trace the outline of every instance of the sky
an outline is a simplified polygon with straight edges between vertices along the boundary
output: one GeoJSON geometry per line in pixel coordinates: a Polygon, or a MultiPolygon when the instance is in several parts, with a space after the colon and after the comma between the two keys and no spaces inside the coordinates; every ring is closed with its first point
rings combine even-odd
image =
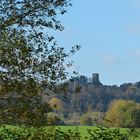
{"type": "Polygon", "coordinates": [[[125,83],[131,82],[136,83],[134,82],[140,81],[140,0],[72,0],[73,6],[68,8],[68,12],[63,16],[59,17],[62,23],[65,27],[65,30],[63,32],[55,31],[55,36],[59,44],[68,49],[77,44],[81,44],[81,50],[75,54],[72,58],[74,62],[74,69],[79,72],[80,75],[84,75],[91,78],[92,73],[100,73],[100,80],[103,84],[110,85],[119,85],[125,83]]]}

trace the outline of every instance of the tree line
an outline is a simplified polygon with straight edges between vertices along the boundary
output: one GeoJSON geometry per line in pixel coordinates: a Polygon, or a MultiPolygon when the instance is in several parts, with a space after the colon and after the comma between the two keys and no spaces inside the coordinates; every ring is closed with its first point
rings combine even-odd
{"type": "Polygon", "coordinates": [[[81,80],[81,76],[79,77],[75,77],[67,82],[68,86],[68,91],[66,95],[66,98],[60,91],[60,93],[54,96],[51,97],[53,98],[57,98],[61,104],[61,110],[57,110],[57,112],[62,113],[67,123],[80,125],[78,124],[86,124],[93,125],[98,123],[98,124],[122,127],[134,127],[140,126],[139,119],[135,120],[136,119],[139,115],[140,107],[139,109],[140,97],[140,82],[132,83],[125,83],[119,86],[114,85],[112,86],[105,85],[92,83],[87,80],[83,83],[83,79],[88,79],[87,77],[83,78],[85,76],[82,76],[82,82],[81,80]],[[117,107],[121,110],[118,110],[114,107],[119,106],[117,107]],[[137,121],[132,123],[131,124],[132,119],[133,120],[137,121]],[[118,121],[116,115],[115,117],[115,112],[118,116],[118,121]],[[115,124],[116,122],[120,122],[120,124],[115,124]],[[121,115],[125,115],[124,114],[126,115],[121,117],[121,115]],[[75,81],[76,78],[76,83],[75,81]],[[124,108],[122,109],[119,108],[124,108]],[[111,113],[108,112],[113,112],[111,113]]]}

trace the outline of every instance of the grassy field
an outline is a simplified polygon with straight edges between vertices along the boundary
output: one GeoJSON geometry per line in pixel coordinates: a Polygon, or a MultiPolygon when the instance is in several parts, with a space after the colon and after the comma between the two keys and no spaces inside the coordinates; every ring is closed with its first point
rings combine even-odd
{"type": "MultiPolygon", "coordinates": [[[[83,140],[84,140],[85,137],[89,136],[87,130],[88,129],[93,130],[97,127],[93,126],[59,126],[60,129],[64,131],[68,131],[69,129],[74,130],[75,130],[77,127],[81,135],[83,140]]],[[[122,132],[127,133],[127,129],[124,129],[120,128],[122,132]]],[[[116,129],[114,128],[109,128],[112,129],[116,129]]],[[[140,140],[140,139],[136,139],[139,140],[140,140]]],[[[56,128],[57,128],[57,127],[56,126],[56,128]]]]}
{"type": "MultiPolygon", "coordinates": [[[[60,126],[56,127],[57,129],[58,127],[61,128],[59,129],[65,132],[69,130],[69,129],[74,130],[76,130],[77,127],[79,131],[81,136],[82,136],[82,140],[85,140],[85,137],[89,136],[87,129],[94,130],[96,129],[96,126],[60,126]]],[[[119,130],[123,133],[129,133],[129,129],[125,128],[119,128],[119,130]]],[[[132,140],[140,140],[140,129],[136,129],[139,131],[137,131],[139,136],[138,138],[134,138],[133,136],[129,139],[132,140]]],[[[109,128],[107,129],[112,129],[112,130],[117,128],[109,128]]],[[[135,132],[133,132],[129,135],[134,134],[135,134],[135,132]]]]}
{"type": "MultiPolygon", "coordinates": [[[[67,131],[71,129],[72,131],[76,130],[76,127],[80,133],[80,134],[82,138],[82,140],[85,140],[85,137],[89,136],[87,130],[87,129],[94,130],[98,127],[92,126],[56,126],[55,129],[61,128],[59,129],[64,132],[69,132],[67,131]]],[[[6,124],[6,128],[9,129],[14,129],[12,130],[16,129],[18,131],[19,129],[19,132],[22,128],[23,130],[23,128],[17,126],[7,125],[6,124]]],[[[123,133],[127,133],[128,129],[124,128],[120,128],[120,131],[123,133]]],[[[140,136],[139,138],[133,139],[134,140],[140,140],[140,136]]],[[[2,128],[3,127],[0,127],[0,133],[2,128]]],[[[48,128],[49,127],[45,127],[47,131],[48,128]]],[[[110,129],[116,129],[114,128],[107,128],[110,129]]],[[[35,128],[31,128],[32,130],[35,128]]],[[[129,139],[131,140],[133,138],[129,139]]],[[[24,128],[26,129],[25,126],[24,128]]]]}
{"type": "Polygon", "coordinates": [[[70,130],[68,129],[75,130],[77,127],[82,137],[83,138],[87,136],[88,135],[87,130],[88,129],[93,129],[96,127],[94,126],[59,126],[61,130],[66,131],[70,130]]]}

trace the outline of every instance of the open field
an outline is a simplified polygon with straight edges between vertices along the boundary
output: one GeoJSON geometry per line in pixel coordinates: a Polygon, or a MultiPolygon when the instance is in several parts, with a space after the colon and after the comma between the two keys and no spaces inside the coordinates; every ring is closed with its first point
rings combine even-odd
{"type": "MultiPolygon", "coordinates": [[[[106,135],[110,134],[111,131],[116,129],[117,128],[107,128],[103,129],[99,127],[99,128],[95,126],[57,126],[55,127],[51,127],[53,128],[47,127],[45,127],[45,132],[47,133],[48,128],[50,128],[48,129],[53,131],[51,133],[55,130],[58,130],[59,128],[60,132],[61,130],[60,135],[62,131],[63,132],[67,134],[69,133],[69,130],[72,130],[70,131],[75,133],[78,131],[76,131],[77,129],[80,134],[81,138],[82,139],[74,139],[76,140],[85,140],[85,137],[89,137],[88,138],[87,140],[88,140],[91,135],[89,134],[88,133],[87,129],[92,130],[98,130],[100,131],[95,131],[99,134],[101,133],[104,138],[103,134],[107,134],[106,135]]],[[[11,131],[7,131],[7,130],[11,130],[17,134],[15,135],[23,133],[23,135],[28,135],[28,133],[32,134],[38,129],[26,127],[21,127],[9,125],[6,125],[5,127],[6,129],[6,134],[7,132],[10,134],[8,135],[12,135],[9,133],[11,131]]],[[[119,132],[123,134],[128,134],[129,129],[125,128],[120,128],[118,129],[117,130],[121,131],[119,132]]],[[[124,139],[127,140],[140,140],[140,132],[139,134],[140,130],[140,129],[136,129],[139,131],[137,131],[139,136],[139,137],[138,137],[134,139],[134,137],[128,138],[130,139],[124,139]]],[[[0,137],[2,132],[3,134],[3,128],[1,125],[0,130],[0,137]]],[[[110,139],[113,140],[124,140],[122,139],[110,139]]],[[[135,133],[136,132],[131,132],[131,137],[133,133],[134,135],[135,133]]],[[[13,137],[10,140],[15,140],[13,135],[13,137]]],[[[9,139],[4,138],[6,139],[1,139],[3,140],[7,140],[9,139]]],[[[116,136],[118,132],[116,130],[116,134],[116,136]]],[[[60,137],[60,140],[64,140],[66,139],[61,139],[60,137]]],[[[113,133],[115,134],[114,131],[113,133]]],[[[41,140],[43,139],[38,139],[41,140]]],[[[49,140],[51,139],[46,139],[49,140]]],[[[72,140],[73,140],[73,139],[69,139],[72,140]]],[[[52,138],[51,140],[53,140],[52,138]]],[[[57,140],[59,140],[58,138],[57,140]]],[[[91,138],[90,140],[92,140],[91,138]]],[[[100,138],[99,140],[101,140],[100,138]]],[[[108,140],[107,138],[106,140],[108,140]]]]}
{"type": "MultiPolygon", "coordinates": [[[[75,130],[77,127],[82,137],[82,140],[85,140],[85,137],[89,136],[91,135],[89,135],[87,130],[90,129],[91,130],[95,130],[96,128],[96,126],[59,126],[61,130],[66,131],[70,130],[68,129],[75,130]]],[[[129,133],[129,129],[125,128],[119,128],[119,130],[123,133],[129,133]]],[[[133,140],[140,140],[140,137],[135,139],[133,140]]],[[[107,129],[112,129],[112,130],[117,128],[109,128],[107,129]]],[[[140,132],[140,129],[137,130],[140,132]]],[[[138,134],[140,135],[140,133],[138,134]]],[[[134,138],[130,138],[132,139],[134,138]]]]}
{"type": "Polygon", "coordinates": [[[96,127],[92,126],[59,126],[61,130],[66,131],[70,130],[68,129],[75,130],[77,127],[82,137],[83,138],[87,136],[88,135],[87,130],[88,129],[93,129],[96,127]]]}

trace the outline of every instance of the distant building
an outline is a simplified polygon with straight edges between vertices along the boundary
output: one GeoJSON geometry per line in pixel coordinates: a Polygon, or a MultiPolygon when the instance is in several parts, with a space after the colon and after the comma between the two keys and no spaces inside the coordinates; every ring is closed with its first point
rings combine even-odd
{"type": "Polygon", "coordinates": [[[77,86],[77,85],[84,86],[88,84],[99,85],[104,85],[100,82],[99,77],[99,73],[94,73],[93,72],[92,77],[88,78],[87,77],[82,75],[77,77],[73,77],[70,81],[72,85],[77,86]]]}
{"type": "Polygon", "coordinates": [[[93,73],[92,76],[92,84],[97,85],[102,85],[102,84],[99,79],[99,73],[93,73]]]}

